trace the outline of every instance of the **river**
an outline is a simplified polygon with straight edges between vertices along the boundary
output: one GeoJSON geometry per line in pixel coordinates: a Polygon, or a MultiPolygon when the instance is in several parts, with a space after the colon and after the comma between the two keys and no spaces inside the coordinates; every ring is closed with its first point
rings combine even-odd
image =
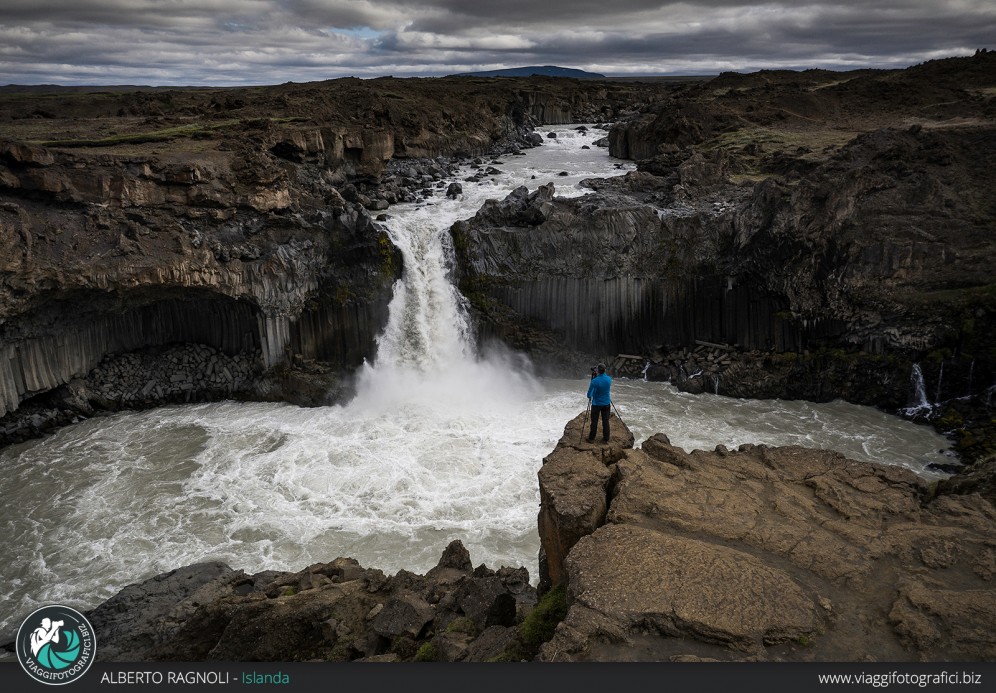
{"type": "MultiPolygon", "coordinates": [[[[0,634],[8,633],[36,606],[55,602],[90,609],[124,586],[188,563],[218,560],[248,571],[293,570],[346,555],[391,574],[402,568],[423,573],[434,565],[449,540],[461,538],[476,564],[526,566],[536,579],[538,489],[535,473],[560,436],[567,421],[585,409],[586,373],[573,380],[536,379],[523,356],[501,351],[479,354],[461,297],[449,280],[449,225],[474,214],[487,198],[501,198],[518,185],[554,182],[559,195],[584,195],[577,182],[587,177],[617,175],[633,168],[590,143],[606,133],[561,126],[540,129],[545,145],[494,165],[503,172],[479,184],[464,182],[460,199],[392,206],[386,227],[405,256],[405,275],[397,286],[377,355],[357,373],[358,395],[347,405],[306,409],[289,405],[233,402],[169,407],[89,419],[45,438],[0,450],[0,526],[6,539],[0,549],[0,634]]],[[[796,444],[835,449],[852,458],[905,466],[934,479],[926,464],[946,460],[947,441],[931,430],[869,408],[846,404],[739,400],[708,394],[691,396],[662,383],[616,380],[613,393],[621,415],[640,441],[660,430],[686,450],[747,443],[796,444]]]]}

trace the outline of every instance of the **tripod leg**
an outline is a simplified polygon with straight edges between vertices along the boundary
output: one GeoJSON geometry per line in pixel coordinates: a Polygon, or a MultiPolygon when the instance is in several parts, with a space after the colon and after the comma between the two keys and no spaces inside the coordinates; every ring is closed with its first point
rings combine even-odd
{"type": "Polygon", "coordinates": [[[590,398],[586,410],[585,415],[581,429],[579,443],[583,441],[585,436],[585,429],[590,411],[591,405],[590,398]]]}

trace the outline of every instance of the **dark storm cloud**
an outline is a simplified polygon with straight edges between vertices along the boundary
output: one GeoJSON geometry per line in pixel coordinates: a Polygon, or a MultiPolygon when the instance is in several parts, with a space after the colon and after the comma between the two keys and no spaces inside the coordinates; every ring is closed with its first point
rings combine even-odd
{"type": "Polygon", "coordinates": [[[575,0],[568,2],[525,0],[424,0],[387,2],[366,0],[4,0],[0,8],[0,83],[67,83],[235,84],[314,80],[349,74],[362,76],[436,74],[530,64],[558,64],[609,73],[712,73],[730,69],[747,70],[768,67],[815,67],[902,66],[941,56],[968,53],[978,47],[990,47],[996,32],[996,4],[988,0],[848,2],[799,4],[780,1],[754,5],[728,0],[670,3],[641,0],[575,0]]]}

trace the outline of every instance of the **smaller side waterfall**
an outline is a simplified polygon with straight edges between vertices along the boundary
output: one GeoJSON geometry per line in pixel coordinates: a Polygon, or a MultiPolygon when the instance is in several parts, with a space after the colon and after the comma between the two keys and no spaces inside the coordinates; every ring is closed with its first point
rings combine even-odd
{"type": "Polygon", "coordinates": [[[926,386],[922,370],[919,364],[915,363],[912,367],[911,372],[911,382],[912,396],[910,406],[902,410],[901,413],[907,416],[912,417],[920,415],[928,415],[933,411],[933,406],[928,399],[926,391],[926,386]]]}

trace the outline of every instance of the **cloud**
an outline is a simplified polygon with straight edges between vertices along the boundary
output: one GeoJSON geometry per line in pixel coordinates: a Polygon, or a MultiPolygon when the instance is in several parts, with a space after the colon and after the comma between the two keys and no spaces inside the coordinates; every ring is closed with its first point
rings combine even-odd
{"type": "Polygon", "coordinates": [[[729,0],[706,0],[674,3],[645,0],[547,0],[400,0],[385,2],[369,0],[5,0],[0,7],[0,83],[110,84],[114,83],[234,85],[316,80],[346,75],[425,75],[533,64],[557,64],[613,74],[701,74],[772,67],[818,67],[903,66],[941,55],[966,54],[979,47],[988,47],[996,33],[996,5],[989,0],[896,0],[798,4],[784,1],[750,4],[729,0]]]}

